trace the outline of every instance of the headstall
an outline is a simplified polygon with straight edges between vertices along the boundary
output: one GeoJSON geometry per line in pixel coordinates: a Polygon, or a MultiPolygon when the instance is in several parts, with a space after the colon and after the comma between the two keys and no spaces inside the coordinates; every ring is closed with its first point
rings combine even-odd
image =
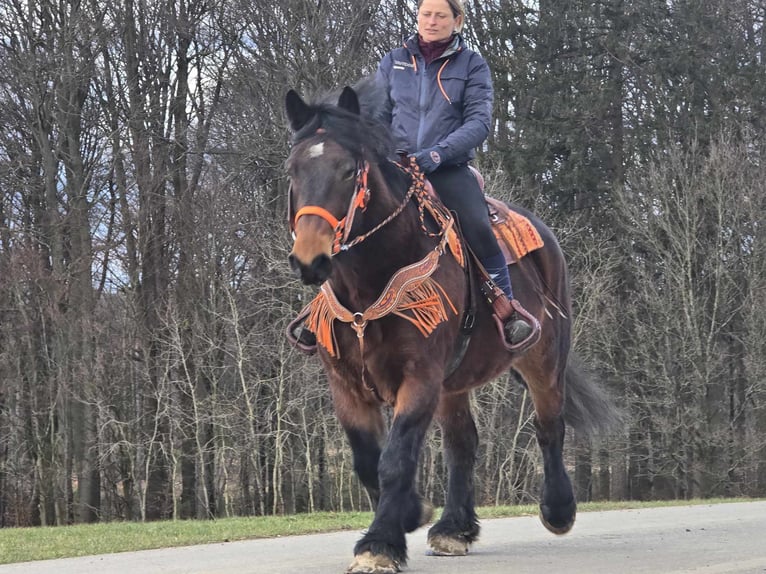
{"type": "Polygon", "coordinates": [[[360,160],[357,165],[355,191],[351,199],[346,215],[339,220],[323,207],[312,205],[302,207],[295,215],[291,223],[292,230],[294,230],[300,217],[307,215],[316,215],[322,218],[333,228],[334,236],[332,255],[347,249],[356,242],[347,243],[357,209],[365,210],[369,200],[370,192],[368,184],[369,163],[365,160],[360,160]]]}

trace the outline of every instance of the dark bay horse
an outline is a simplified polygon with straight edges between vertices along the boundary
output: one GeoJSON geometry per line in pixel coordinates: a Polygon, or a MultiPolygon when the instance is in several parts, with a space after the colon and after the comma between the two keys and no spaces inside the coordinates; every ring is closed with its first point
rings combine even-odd
{"type": "Polygon", "coordinates": [[[469,391],[514,368],[525,381],[534,404],[536,436],[543,455],[544,473],[539,512],[544,526],[556,535],[568,532],[575,521],[576,501],[562,458],[566,422],[589,431],[612,425],[616,412],[607,397],[568,360],[571,340],[570,288],[564,257],[552,232],[532,214],[522,210],[540,234],[545,245],[511,266],[512,280],[521,303],[542,323],[541,341],[518,357],[503,348],[488,305],[483,301],[476,307],[473,330],[464,355],[456,368],[453,360],[462,339],[460,324],[470,300],[467,274],[447,247],[444,234],[435,233],[418,194],[416,172],[391,162],[392,148],[387,128],[359,110],[365,94],[345,87],[336,104],[308,104],[292,89],[286,96],[286,111],[295,139],[286,165],[290,180],[290,217],[295,239],[289,262],[305,283],[322,285],[312,316],[320,343],[319,354],[327,374],[335,410],[353,450],[354,468],[374,504],[375,519],[354,548],[354,559],[347,573],[396,573],[407,559],[405,534],[430,521],[432,508],[415,490],[416,468],[423,440],[433,419],[441,426],[449,477],[445,508],[440,519],[428,531],[428,543],[436,555],[463,555],[478,537],[479,527],[474,508],[473,477],[478,438],[469,403],[469,391]],[[393,406],[393,418],[387,435],[381,407],[393,406]]]}

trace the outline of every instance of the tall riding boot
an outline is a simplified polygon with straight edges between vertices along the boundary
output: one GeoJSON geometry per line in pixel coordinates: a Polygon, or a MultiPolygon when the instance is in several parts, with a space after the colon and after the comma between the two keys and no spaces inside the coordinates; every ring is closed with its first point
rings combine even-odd
{"type": "Polygon", "coordinates": [[[508,267],[502,254],[498,252],[496,256],[490,257],[487,261],[482,263],[493,282],[503,293],[507,299],[507,305],[502,305],[500,301],[493,305],[504,344],[508,350],[517,353],[527,349],[539,340],[540,334],[540,326],[538,321],[528,312],[522,306],[518,300],[514,299],[508,267]]]}

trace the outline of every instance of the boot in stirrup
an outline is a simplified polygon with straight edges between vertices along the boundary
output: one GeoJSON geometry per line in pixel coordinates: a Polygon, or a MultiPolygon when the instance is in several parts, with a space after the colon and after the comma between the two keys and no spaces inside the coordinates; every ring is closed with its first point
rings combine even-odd
{"type": "Polygon", "coordinates": [[[317,351],[317,342],[316,335],[307,328],[304,323],[308,315],[308,310],[301,313],[287,326],[286,335],[290,343],[294,345],[300,351],[309,356],[314,355],[317,351]]]}
{"type": "Polygon", "coordinates": [[[516,354],[520,354],[535,344],[540,338],[541,330],[539,321],[521,306],[517,299],[507,300],[509,304],[506,310],[502,314],[502,319],[497,313],[493,315],[499,332],[504,345],[507,350],[516,354]]]}
{"type": "Polygon", "coordinates": [[[508,320],[504,322],[503,328],[504,332],[505,340],[509,345],[517,345],[529,337],[533,332],[533,327],[518,315],[515,311],[508,320]]]}

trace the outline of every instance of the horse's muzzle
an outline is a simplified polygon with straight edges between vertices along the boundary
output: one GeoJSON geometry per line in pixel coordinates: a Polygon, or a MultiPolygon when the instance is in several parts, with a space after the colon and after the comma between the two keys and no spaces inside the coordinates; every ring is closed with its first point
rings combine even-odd
{"type": "Polygon", "coordinates": [[[304,284],[311,285],[319,285],[325,282],[329,278],[332,268],[331,258],[325,254],[321,254],[315,257],[309,265],[303,264],[294,254],[290,254],[289,259],[290,265],[295,274],[301,279],[304,284]]]}

